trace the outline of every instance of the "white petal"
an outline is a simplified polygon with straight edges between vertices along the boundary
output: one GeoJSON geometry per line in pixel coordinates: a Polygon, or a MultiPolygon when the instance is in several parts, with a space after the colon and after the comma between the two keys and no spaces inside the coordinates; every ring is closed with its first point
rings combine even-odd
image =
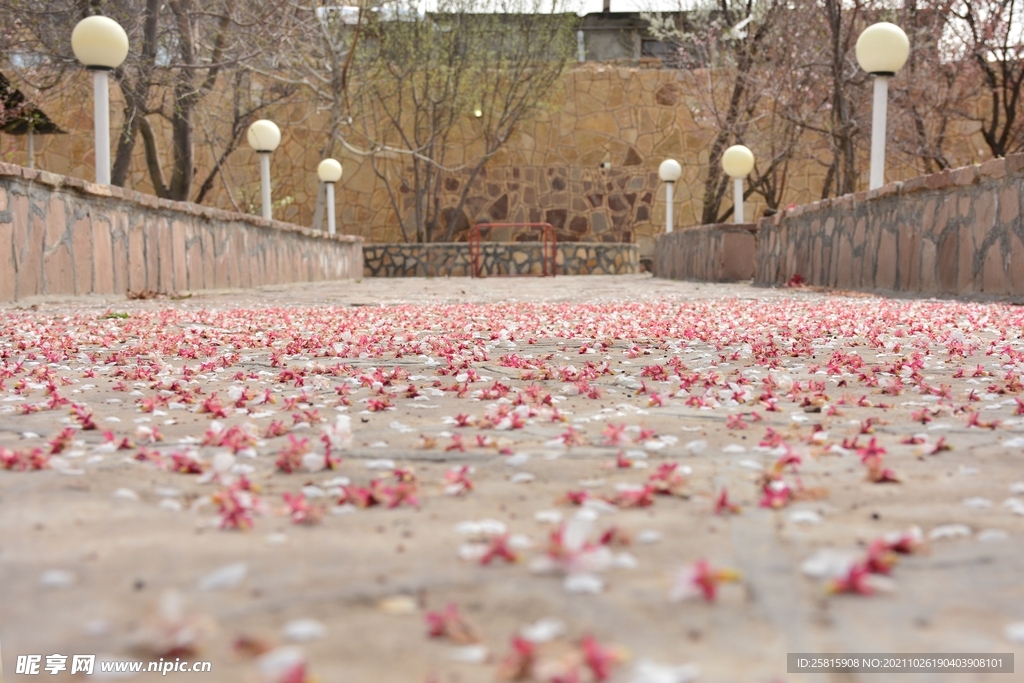
{"type": "Polygon", "coordinates": [[[535,513],[534,516],[535,521],[552,524],[557,524],[562,521],[563,516],[562,512],[558,510],[542,510],[535,513]]]}
{"type": "Polygon", "coordinates": [[[604,581],[599,577],[592,574],[573,574],[566,577],[563,582],[564,589],[567,593],[574,594],[598,594],[602,592],[604,587],[604,581]]]}
{"type": "Polygon", "coordinates": [[[303,642],[321,638],[326,634],[326,627],[320,622],[314,619],[296,619],[285,624],[282,630],[283,637],[289,640],[299,642],[303,642]]]}
{"type": "Polygon", "coordinates": [[[794,510],[789,515],[789,521],[796,524],[817,524],[821,522],[821,516],[816,512],[812,510],[794,510]]]}
{"type": "Polygon", "coordinates": [[[656,530],[647,529],[640,532],[636,537],[637,543],[642,544],[653,544],[662,540],[662,533],[656,530]]]}
{"type": "Polygon", "coordinates": [[[140,500],[139,495],[133,490],[129,488],[119,488],[114,492],[113,497],[126,500],[138,501],[140,500]]]}
{"type": "Polygon", "coordinates": [[[392,470],[396,467],[395,461],[390,459],[370,459],[365,462],[365,466],[369,469],[392,470]]]}
{"type": "Polygon", "coordinates": [[[72,572],[64,570],[55,570],[46,570],[41,575],[39,581],[40,586],[46,588],[64,588],[72,586],[76,581],[76,577],[72,572]]]}
{"type": "Polygon", "coordinates": [[[696,665],[691,664],[679,665],[664,665],[645,659],[637,662],[628,683],[688,683],[695,680],[699,674],[699,670],[696,665]]]}
{"type": "Polygon", "coordinates": [[[563,635],[566,631],[566,626],[564,622],[554,617],[543,618],[532,624],[521,629],[520,634],[525,639],[535,643],[542,643],[549,642],[563,635]]]}
{"type": "Polygon", "coordinates": [[[966,537],[970,537],[972,532],[969,526],[961,524],[950,524],[948,525],[941,525],[932,529],[928,536],[930,540],[939,540],[966,537]]]}
{"type": "Polygon", "coordinates": [[[856,553],[831,549],[822,549],[807,558],[801,565],[802,574],[815,578],[824,578],[839,577],[845,575],[857,560],[856,553]]]}
{"type": "Polygon", "coordinates": [[[1004,632],[1006,639],[1015,644],[1024,644],[1024,621],[1009,624],[1005,629],[1004,632]]]}
{"type": "Polygon", "coordinates": [[[305,661],[305,657],[301,649],[295,646],[286,646],[277,648],[259,657],[258,666],[262,673],[272,680],[278,680],[291,670],[305,661]]]}
{"type": "Polygon", "coordinates": [[[486,646],[482,645],[469,645],[467,646],[457,647],[449,649],[449,658],[453,661],[472,664],[482,664],[486,662],[488,657],[488,650],[486,646]]]}
{"type": "Polygon", "coordinates": [[[246,577],[248,569],[247,564],[243,562],[239,562],[220,567],[202,578],[199,583],[199,590],[214,590],[229,589],[235,587],[246,577]]]}

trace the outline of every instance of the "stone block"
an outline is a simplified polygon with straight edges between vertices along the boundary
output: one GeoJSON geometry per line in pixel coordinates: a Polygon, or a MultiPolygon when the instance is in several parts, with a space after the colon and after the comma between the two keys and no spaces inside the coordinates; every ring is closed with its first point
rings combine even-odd
{"type": "Polygon", "coordinates": [[[62,176],[62,187],[69,189],[80,190],[78,191],[84,190],[86,182],[85,180],[79,178],[68,176],[62,176]]]}
{"type": "Polygon", "coordinates": [[[903,195],[910,195],[928,189],[928,176],[918,176],[902,182],[900,189],[900,193],[903,195]]]}
{"type": "Polygon", "coordinates": [[[920,259],[922,246],[920,236],[921,232],[915,226],[911,229],[902,229],[898,231],[899,247],[899,269],[897,286],[900,291],[913,291],[920,290],[920,259]]]}
{"type": "Polygon", "coordinates": [[[9,199],[12,222],[13,243],[16,266],[16,296],[20,298],[42,293],[42,257],[44,246],[43,228],[30,215],[30,201],[26,194],[12,194],[9,199]]]}
{"type": "Polygon", "coordinates": [[[1009,277],[1010,291],[1014,294],[1018,296],[1024,291],[1024,244],[1021,239],[1017,234],[1012,234],[1008,237],[1009,245],[1009,252],[1007,266],[1009,277]]]}
{"type": "Polygon", "coordinates": [[[962,218],[966,218],[970,215],[973,203],[973,197],[969,194],[960,194],[957,201],[958,211],[958,215],[962,218]]]}
{"type": "Polygon", "coordinates": [[[96,197],[112,197],[111,187],[106,185],[100,185],[86,181],[82,190],[86,194],[96,197]]]}
{"type": "Polygon", "coordinates": [[[931,190],[943,190],[955,185],[953,178],[953,173],[949,168],[943,171],[925,176],[926,187],[931,190]]]}
{"type": "Polygon", "coordinates": [[[156,273],[155,282],[156,291],[164,293],[170,293],[174,291],[174,273],[173,252],[170,223],[173,218],[167,217],[162,217],[155,223],[156,233],[150,241],[150,246],[155,248],[156,273]]]}
{"type": "Polygon", "coordinates": [[[86,218],[79,218],[73,222],[71,229],[71,249],[74,272],[74,294],[79,295],[93,293],[93,271],[94,263],[92,226],[90,221],[86,218]]]}
{"type": "Polygon", "coordinates": [[[979,176],[977,166],[968,166],[954,170],[952,174],[952,180],[953,184],[959,187],[968,186],[977,183],[979,176]]]}
{"type": "Polygon", "coordinates": [[[1005,158],[996,158],[982,163],[978,168],[978,173],[981,178],[998,179],[1005,177],[1007,173],[1005,158]]]}
{"type": "Polygon", "coordinates": [[[954,293],[957,289],[957,277],[958,251],[959,242],[957,233],[953,231],[947,231],[942,237],[939,243],[938,252],[937,272],[941,291],[945,293],[954,293]]]}
{"type": "Polygon", "coordinates": [[[1016,183],[1004,185],[999,191],[999,222],[1004,229],[1012,230],[1020,221],[1020,196],[1021,192],[1016,183]]]}
{"type": "Polygon", "coordinates": [[[893,290],[897,288],[897,239],[895,234],[890,230],[883,229],[880,237],[875,270],[873,288],[888,290],[893,290]]]}
{"type": "Polygon", "coordinates": [[[38,212],[35,217],[42,219],[44,224],[44,249],[53,249],[60,241],[68,239],[69,235],[66,205],[59,193],[51,192],[44,196],[41,201],[35,201],[35,208],[38,212]]]}
{"type": "Polygon", "coordinates": [[[997,201],[998,195],[996,189],[990,189],[976,196],[974,200],[974,218],[972,222],[975,249],[981,249],[991,230],[995,228],[997,213],[997,201]]]}
{"type": "Polygon", "coordinates": [[[1020,154],[1015,154],[1009,155],[1004,158],[1006,173],[1009,175],[1014,175],[1020,173],[1024,168],[1024,153],[1020,154]]]}
{"type": "Polygon", "coordinates": [[[885,184],[882,186],[868,191],[868,200],[872,200],[889,196],[899,195],[902,186],[901,182],[896,181],[885,184]]]}
{"type": "Polygon", "coordinates": [[[71,252],[70,240],[62,240],[56,245],[43,252],[43,277],[44,281],[42,293],[68,295],[75,293],[75,278],[73,258],[71,252]]]}
{"type": "Polygon", "coordinates": [[[959,230],[958,234],[957,275],[956,294],[975,293],[980,287],[980,273],[975,273],[974,267],[976,251],[972,236],[968,230],[959,230]]]}
{"type": "Polygon", "coordinates": [[[89,229],[92,235],[91,268],[93,277],[91,292],[105,294],[111,294],[117,291],[114,284],[115,272],[115,266],[113,256],[113,241],[110,222],[100,218],[89,216],[89,229]]]}
{"type": "Polygon", "coordinates": [[[129,288],[129,267],[130,261],[129,238],[129,228],[126,215],[122,213],[113,213],[99,217],[93,214],[93,222],[106,219],[110,221],[110,233],[112,240],[112,252],[114,289],[115,293],[124,294],[129,288]]]}
{"type": "Polygon", "coordinates": [[[984,259],[981,281],[981,292],[992,295],[1000,295],[1008,293],[1004,258],[1000,244],[992,244],[988,249],[984,259]]]}
{"type": "Polygon", "coordinates": [[[127,291],[136,292],[145,290],[148,286],[147,279],[146,236],[144,230],[144,225],[139,218],[125,217],[124,222],[128,223],[126,232],[127,236],[127,291]]]}
{"type": "Polygon", "coordinates": [[[36,177],[36,182],[54,188],[61,187],[64,177],[55,173],[44,171],[39,171],[36,177]]]}
{"type": "MultiPolygon", "coordinates": [[[[8,301],[16,299],[16,287],[17,271],[15,259],[14,228],[12,222],[0,222],[0,301],[8,301]]],[[[0,190],[0,195],[6,197],[7,193],[0,190]]],[[[0,169],[1,176],[4,169],[0,169]]]]}
{"type": "Polygon", "coordinates": [[[937,273],[937,252],[936,243],[930,239],[923,239],[921,245],[920,264],[919,291],[926,293],[937,293],[945,290],[945,287],[940,288],[940,282],[939,273],[937,273]]]}
{"type": "Polygon", "coordinates": [[[170,222],[170,256],[169,261],[171,274],[170,291],[177,292],[183,292],[187,290],[187,261],[185,241],[186,237],[185,221],[172,218],[170,222]]]}
{"type": "Polygon", "coordinates": [[[854,195],[843,195],[832,199],[832,206],[838,210],[849,209],[853,207],[854,203],[854,195]]]}

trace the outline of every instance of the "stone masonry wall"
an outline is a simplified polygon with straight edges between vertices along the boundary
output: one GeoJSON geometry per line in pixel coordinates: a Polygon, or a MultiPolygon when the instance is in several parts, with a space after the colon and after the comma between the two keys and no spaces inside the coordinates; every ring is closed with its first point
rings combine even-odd
{"type": "Polygon", "coordinates": [[[145,291],[171,294],[203,289],[245,288],[271,284],[361,277],[362,238],[342,235],[333,238],[297,226],[183,202],[173,202],[115,187],[99,186],[77,179],[0,163],[0,301],[42,295],[122,294],[145,291]]]}
{"type": "MultiPolygon", "coordinates": [[[[469,243],[403,244],[369,244],[364,247],[364,273],[366,277],[469,276],[471,271],[469,243]]],[[[556,245],[555,271],[557,275],[626,274],[639,272],[639,256],[636,244],[570,243],[556,245]]],[[[542,244],[538,242],[482,242],[480,273],[484,276],[542,274],[542,244]]]]}
{"type": "Polygon", "coordinates": [[[937,295],[975,295],[1024,298],[1024,222],[1020,211],[1024,197],[1024,155],[1013,155],[1006,158],[893,183],[874,190],[798,207],[760,221],[755,285],[779,285],[798,274],[810,285],[873,291],[901,291],[937,295]]]}
{"type": "Polygon", "coordinates": [[[746,224],[720,224],[691,227],[658,236],[652,262],[652,270],[655,277],[670,279],[721,282],[750,280],[754,274],[757,225],[746,224]]]}

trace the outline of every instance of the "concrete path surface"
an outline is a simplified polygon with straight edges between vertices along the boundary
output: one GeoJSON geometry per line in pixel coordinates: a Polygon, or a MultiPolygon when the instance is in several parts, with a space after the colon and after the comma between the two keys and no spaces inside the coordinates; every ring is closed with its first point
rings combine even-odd
{"type": "MultiPolygon", "coordinates": [[[[211,672],[139,673],[134,680],[302,683],[533,681],[651,683],[888,681],[893,674],[787,672],[787,653],[1017,653],[1024,640],[1024,312],[1019,307],[661,281],[643,275],[548,278],[368,280],[201,294],[182,300],[45,299],[0,307],[0,646],[7,680],[90,680],[111,662],[210,662],[211,672]],[[99,655],[93,676],[71,675],[72,655],[99,655]]],[[[934,672],[901,674],[899,681],[1010,681],[1022,674],[934,672]]]]}

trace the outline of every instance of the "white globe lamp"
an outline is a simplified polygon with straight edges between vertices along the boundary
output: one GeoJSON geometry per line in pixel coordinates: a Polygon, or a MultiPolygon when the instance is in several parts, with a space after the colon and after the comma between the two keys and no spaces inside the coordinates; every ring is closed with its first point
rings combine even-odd
{"type": "Polygon", "coordinates": [[[95,15],[87,17],[79,22],[72,31],[71,42],[74,55],[87,69],[93,72],[94,104],[94,119],[96,184],[109,185],[111,180],[110,161],[109,80],[109,73],[123,64],[129,52],[129,40],[126,32],[116,21],[104,16],[95,15]]]}
{"type": "Polygon", "coordinates": [[[281,139],[281,133],[279,127],[271,121],[264,119],[260,119],[251,124],[247,132],[247,141],[251,148],[259,154],[260,166],[262,217],[266,219],[272,219],[271,187],[270,180],[270,154],[279,146],[281,139]]]}
{"type": "Polygon", "coordinates": [[[744,223],[744,180],[755,167],[755,158],[750,149],[743,145],[733,145],[725,150],[721,160],[723,171],[733,179],[734,191],[734,223],[744,223]]]}
{"type": "Polygon", "coordinates": [[[343,171],[342,166],[338,161],[332,158],[328,158],[323,160],[318,164],[317,173],[319,180],[325,184],[328,222],[328,234],[333,236],[336,232],[335,200],[334,185],[341,179],[343,171]]]}
{"type": "Polygon", "coordinates": [[[885,163],[885,151],[888,85],[888,79],[904,66],[910,54],[910,46],[909,39],[901,28],[889,22],[880,22],[870,26],[862,32],[857,41],[855,51],[857,60],[861,68],[874,76],[873,106],[869,189],[875,189],[884,185],[885,163]]]}
{"type": "Polygon", "coordinates": [[[680,179],[682,172],[681,166],[675,159],[666,159],[659,165],[658,174],[661,181],[665,183],[666,189],[666,234],[673,232],[673,204],[674,200],[673,196],[674,184],[680,179]]]}

